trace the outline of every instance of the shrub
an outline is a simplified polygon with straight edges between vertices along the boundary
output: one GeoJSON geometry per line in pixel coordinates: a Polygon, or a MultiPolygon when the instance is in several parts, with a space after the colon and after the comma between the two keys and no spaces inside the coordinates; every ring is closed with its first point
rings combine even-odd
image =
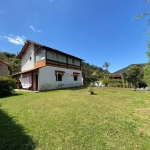
{"type": "Polygon", "coordinates": [[[93,89],[91,85],[89,85],[86,90],[86,92],[90,94],[94,94],[94,93],[93,89]]]}
{"type": "Polygon", "coordinates": [[[110,79],[109,82],[109,86],[112,87],[123,87],[123,83],[122,79],[110,79]]]}
{"type": "Polygon", "coordinates": [[[16,80],[9,77],[6,77],[0,76],[0,97],[8,96],[12,94],[13,93],[16,86],[16,80]]]}

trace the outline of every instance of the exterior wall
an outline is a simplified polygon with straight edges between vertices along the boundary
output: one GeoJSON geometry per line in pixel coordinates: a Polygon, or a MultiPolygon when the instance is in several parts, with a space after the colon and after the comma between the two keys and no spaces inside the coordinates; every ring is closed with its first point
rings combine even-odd
{"type": "Polygon", "coordinates": [[[30,69],[34,69],[34,58],[35,60],[34,55],[34,44],[30,43],[28,47],[27,48],[26,52],[23,56],[21,62],[21,67],[22,65],[21,70],[21,71],[30,70],[30,69]],[[31,56],[31,61],[30,59],[31,56]]]}
{"type": "Polygon", "coordinates": [[[80,71],[68,69],[55,67],[47,66],[44,67],[39,69],[39,80],[38,78],[39,84],[39,88],[37,89],[42,90],[54,89],[66,87],[81,86],[82,84],[82,72],[80,71]],[[62,77],[62,81],[56,81],[55,70],[63,71],[65,72],[63,76],[62,77]],[[78,80],[76,81],[74,81],[73,72],[80,73],[78,77],[78,80]]]}
{"type": "Polygon", "coordinates": [[[0,63],[0,76],[8,76],[8,66],[6,64],[0,63]]]}
{"type": "Polygon", "coordinates": [[[34,63],[34,67],[35,69],[41,67],[46,66],[46,62],[45,59],[34,63]]]}

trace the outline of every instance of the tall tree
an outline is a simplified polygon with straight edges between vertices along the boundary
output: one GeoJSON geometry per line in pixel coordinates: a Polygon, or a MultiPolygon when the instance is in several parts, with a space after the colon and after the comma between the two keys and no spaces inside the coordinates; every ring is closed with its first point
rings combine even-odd
{"type": "Polygon", "coordinates": [[[150,42],[148,42],[148,49],[147,54],[148,58],[148,62],[144,68],[144,79],[148,86],[150,86],[150,42]]]}
{"type": "MultiPolygon", "coordinates": [[[[144,78],[145,82],[149,85],[147,86],[150,86],[150,40],[147,45],[148,49],[147,54],[148,58],[148,62],[144,68],[144,78]]],[[[146,22],[149,27],[150,23],[150,19],[149,15],[150,17],[150,12],[148,11],[137,15],[136,18],[137,19],[146,18],[146,22]]],[[[144,0],[145,3],[149,8],[150,4],[150,0],[144,0]]],[[[149,32],[150,34],[150,28],[148,28],[148,35],[150,35],[149,32]]]]}
{"type": "Polygon", "coordinates": [[[106,71],[108,71],[108,67],[111,65],[107,62],[104,62],[103,68],[104,66],[106,69],[106,71]]]}
{"type": "Polygon", "coordinates": [[[136,66],[132,66],[127,70],[122,73],[123,79],[124,81],[129,83],[130,84],[135,88],[137,88],[140,82],[142,81],[143,77],[143,70],[141,66],[139,65],[134,65],[136,66]]]}

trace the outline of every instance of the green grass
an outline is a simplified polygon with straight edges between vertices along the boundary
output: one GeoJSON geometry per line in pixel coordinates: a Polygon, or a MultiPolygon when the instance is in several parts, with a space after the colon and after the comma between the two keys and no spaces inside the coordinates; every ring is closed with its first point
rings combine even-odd
{"type": "Polygon", "coordinates": [[[95,95],[86,94],[85,90],[81,88],[76,88],[61,90],[56,90],[38,93],[23,92],[19,91],[14,96],[0,99],[0,150],[22,150],[26,149],[31,150],[31,149],[42,150],[108,150],[121,150],[125,149],[130,150],[146,150],[150,149],[150,92],[144,91],[132,91],[131,89],[115,88],[104,88],[96,87],[94,89],[95,95]]]}

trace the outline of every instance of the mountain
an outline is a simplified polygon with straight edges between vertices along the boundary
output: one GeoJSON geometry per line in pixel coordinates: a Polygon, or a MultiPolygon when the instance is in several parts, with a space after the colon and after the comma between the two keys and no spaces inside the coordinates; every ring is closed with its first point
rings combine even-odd
{"type": "Polygon", "coordinates": [[[122,73],[122,72],[127,70],[128,69],[132,66],[139,65],[143,68],[146,64],[147,63],[142,63],[140,64],[132,64],[128,66],[117,71],[112,74],[115,74],[122,73]]]}

